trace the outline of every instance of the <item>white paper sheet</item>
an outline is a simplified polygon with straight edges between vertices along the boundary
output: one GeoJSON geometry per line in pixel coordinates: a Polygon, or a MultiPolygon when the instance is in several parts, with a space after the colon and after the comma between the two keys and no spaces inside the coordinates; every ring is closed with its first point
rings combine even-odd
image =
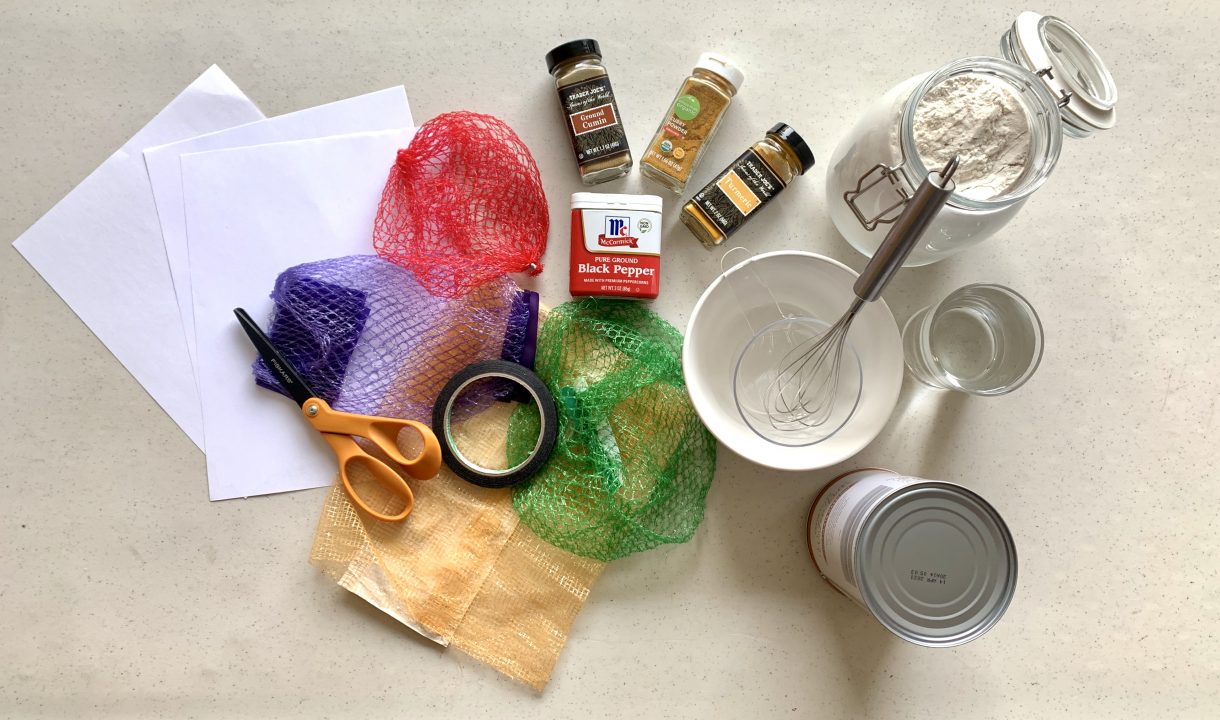
{"type": "Polygon", "coordinates": [[[320,435],[311,429],[291,400],[255,385],[250,367],[257,354],[234,318],[232,309],[243,306],[262,325],[271,313],[270,292],[279,273],[295,264],[346,255],[372,253],[372,230],[382,189],[398,149],[408,145],[413,129],[223,150],[181,156],[206,446],[210,498],[216,500],[326,486],[334,480],[336,461],[320,435]]]}
{"type": "Polygon", "coordinates": [[[212,66],[185,89],[134,136],[15,241],[14,246],[194,442],[203,447],[202,416],[151,189],[142,155],[143,149],[262,119],[264,115],[218,67],[212,66]]]}
{"type": "Polygon", "coordinates": [[[197,360],[186,229],[183,201],[180,155],[222,149],[373,131],[414,127],[404,87],[393,88],[319,106],[202,136],[143,150],[160,221],[162,234],[192,367],[197,366],[197,360]]]}

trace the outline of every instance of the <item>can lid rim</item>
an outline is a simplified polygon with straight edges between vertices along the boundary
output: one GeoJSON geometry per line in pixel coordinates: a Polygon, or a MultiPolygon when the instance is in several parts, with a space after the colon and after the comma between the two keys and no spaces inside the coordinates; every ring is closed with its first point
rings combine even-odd
{"type": "Polygon", "coordinates": [[[859,532],[854,560],[859,592],[871,614],[894,634],[916,644],[932,647],[950,647],[971,641],[986,633],[998,622],[1008,608],[1015,593],[1017,574],[1017,557],[1012,535],[1002,517],[986,500],[970,489],[954,483],[932,480],[923,480],[901,488],[889,495],[873,510],[859,532]],[[947,492],[964,500],[959,509],[973,508],[979,511],[979,519],[990,524],[1002,542],[1006,571],[1003,576],[995,579],[997,599],[987,611],[978,613],[970,627],[950,633],[937,632],[935,628],[929,627],[923,632],[914,631],[909,625],[899,622],[900,614],[897,608],[885,602],[872,581],[872,573],[864,571],[868,555],[866,544],[871,540],[891,509],[916,495],[930,491],[947,492]]]}
{"type": "Polygon", "coordinates": [[[571,195],[572,209],[582,209],[639,210],[661,212],[663,205],[663,200],[660,196],[652,195],[619,194],[588,192],[576,192],[571,195]]]}

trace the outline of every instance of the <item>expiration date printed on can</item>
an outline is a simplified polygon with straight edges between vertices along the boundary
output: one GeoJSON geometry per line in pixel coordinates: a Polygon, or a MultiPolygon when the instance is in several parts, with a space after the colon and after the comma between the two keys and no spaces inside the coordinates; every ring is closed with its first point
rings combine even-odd
{"type": "Polygon", "coordinates": [[[921,582],[933,584],[947,584],[947,574],[930,572],[925,570],[918,570],[912,569],[910,572],[910,580],[914,582],[921,582]]]}

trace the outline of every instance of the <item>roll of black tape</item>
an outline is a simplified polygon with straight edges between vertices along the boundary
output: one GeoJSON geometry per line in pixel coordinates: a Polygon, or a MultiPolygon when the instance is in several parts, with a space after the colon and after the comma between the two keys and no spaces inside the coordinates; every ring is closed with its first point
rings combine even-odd
{"type": "Polygon", "coordinates": [[[432,422],[433,430],[440,443],[444,463],[458,476],[476,485],[491,488],[508,487],[528,479],[538,472],[548,459],[556,444],[558,419],[557,410],[553,397],[545,385],[535,373],[519,364],[502,360],[490,360],[469,365],[453,376],[443,388],[433,408],[432,422]],[[451,430],[451,417],[455,400],[469,387],[480,380],[500,378],[520,386],[538,407],[541,423],[538,439],[531,453],[517,466],[505,469],[493,469],[485,468],[465,457],[455,445],[451,430]]]}

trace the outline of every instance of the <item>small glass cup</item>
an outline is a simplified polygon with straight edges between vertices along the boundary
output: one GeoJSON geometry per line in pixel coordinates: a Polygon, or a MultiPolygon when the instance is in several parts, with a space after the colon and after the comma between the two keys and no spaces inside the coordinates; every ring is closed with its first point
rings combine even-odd
{"type": "Polygon", "coordinates": [[[992,284],[971,284],[955,290],[937,304],[918,310],[908,321],[903,332],[904,355],[907,368],[918,381],[935,388],[955,390],[982,396],[1003,395],[1017,389],[1031,377],[1039,365],[1043,349],[1043,330],[1036,312],[1023,297],[1009,288],[992,284]]]}

